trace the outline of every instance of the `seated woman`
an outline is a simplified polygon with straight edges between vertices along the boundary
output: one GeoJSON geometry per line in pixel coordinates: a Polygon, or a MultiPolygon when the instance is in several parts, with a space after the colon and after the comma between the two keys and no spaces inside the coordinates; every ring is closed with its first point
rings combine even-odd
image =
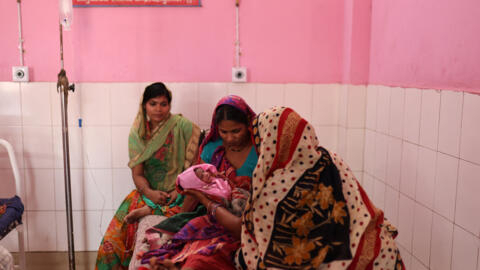
{"type": "Polygon", "coordinates": [[[243,99],[237,96],[228,96],[221,99],[217,105],[213,116],[211,128],[201,147],[201,158],[203,162],[213,164],[219,172],[223,172],[232,190],[232,199],[228,209],[211,200],[200,191],[187,189],[186,193],[196,197],[207,208],[209,215],[202,216],[191,220],[179,231],[173,237],[169,242],[158,249],[151,250],[143,255],[142,263],[151,265],[153,269],[157,269],[160,265],[172,268],[179,267],[183,269],[233,269],[233,254],[240,247],[239,236],[240,223],[232,223],[232,220],[239,220],[247,199],[251,184],[251,177],[258,158],[251,139],[251,123],[255,115],[243,99]]]}
{"type": "Polygon", "coordinates": [[[241,239],[242,246],[236,257],[237,267],[243,269],[404,269],[400,255],[393,239],[396,235],[396,230],[384,220],[383,212],[373,205],[348,166],[340,157],[320,146],[313,127],[290,108],[275,107],[260,114],[254,122],[254,138],[259,159],[253,175],[251,195],[246,208],[242,216],[241,239]]]}
{"type": "Polygon", "coordinates": [[[127,269],[132,256],[133,248],[138,222],[127,224],[125,217],[134,210],[147,205],[152,207],[149,211],[153,214],[170,216],[178,212],[178,207],[168,207],[182,204],[182,198],[175,192],[175,182],[177,175],[190,166],[195,160],[197,153],[200,130],[197,126],[187,119],[180,115],[172,115],[170,112],[172,96],[170,92],[163,83],[155,83],[146,87],[139,110],[130,132],[128,145],[130,160],[128,165],[132,170],[133,181],[136,187],[124,200],[115,214],[102,240],[98,253],[96,263],[96,269],[127,269]],[[164,206],[159,208],[157,205],[164,206]]]}

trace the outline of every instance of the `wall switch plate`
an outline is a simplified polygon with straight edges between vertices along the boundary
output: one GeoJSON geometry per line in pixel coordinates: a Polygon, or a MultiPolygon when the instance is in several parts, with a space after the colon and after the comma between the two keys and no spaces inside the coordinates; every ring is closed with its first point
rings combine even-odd
{"type": "Polygon", "coordinates": [[[27,66],[16,66],[12,67],[12,80],[16,82],[28,82],[29,80],[29,71],[27,66]]]}
{"type": "Polygon", "coordinates": [[[240,83],[247,82],[247,71],[246,67],[233,67],[232,70],[232,82],[240,83]]]}

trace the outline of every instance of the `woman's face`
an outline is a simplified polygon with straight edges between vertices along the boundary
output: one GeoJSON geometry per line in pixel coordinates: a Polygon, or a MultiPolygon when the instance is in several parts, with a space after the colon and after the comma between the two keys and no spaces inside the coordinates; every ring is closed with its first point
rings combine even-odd
{"type": "Polygon", "coordinates": [[[232,120],[223,120],[219,122],[218,127],[219,136],[222,138],[224,146],[228,148],[229,147],[242,147],[249,138],[249,134],[248,129],[246,125],[232,120]]]}
{"type": "Polygon", "coordinates": [[[170,111],[170,107],[171,107],[166,97],[164,96],[158,96],[148,100],[145,105],[145,108],[147,116],[149,117],[151,122],[153,126],[155,126],[162,121],[168,116],[170,111]]]}

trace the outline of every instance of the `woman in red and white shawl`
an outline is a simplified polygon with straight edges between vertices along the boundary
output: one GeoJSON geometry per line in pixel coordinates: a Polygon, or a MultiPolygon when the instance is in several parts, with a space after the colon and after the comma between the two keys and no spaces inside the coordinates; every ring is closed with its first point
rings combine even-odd
{"type": "Polygon", "coordinates": [[[396,235],[396,230],[384,220],[383,212],[373,205],[349,168],[339,156],[319,146],[313,127],[290,108],[276,107],[261,113],[254,122],[254,137],[259,159],[253,175],[252,186],[252,193],[242,218],[241,247],[236,256],[237,267],[241,269],[265,269],[269,268],[286,269],[405,269],[393,239],[396,235]]]}

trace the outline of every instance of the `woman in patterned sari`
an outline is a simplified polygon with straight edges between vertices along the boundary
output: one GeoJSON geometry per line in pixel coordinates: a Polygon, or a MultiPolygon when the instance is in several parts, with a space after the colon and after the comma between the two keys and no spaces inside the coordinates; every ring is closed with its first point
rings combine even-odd
{"type": "Polygon", "coordinates": [[[167,265],[170,268],[194,269],[198,270],[207,269],[233,269],[233,256],[236,250],[240,247],[239,234],[240,217],[243,212],[251,185],[251,177],[258,158],[251,137],[251,123],[255,116],[253,112],[243,99],[237,96],[226,96],[219,101],[214,112],[210,131],[201,145],[201,161],[215,165],[219,172],[224,172],[227,179],[232,189],[232,197],[229,202],[221,204],[209,198],[199,191],[190,190],[186,192],[199,200],[207,209],[208,214],[191,220],[173,236],[169,242],[158,249],[151,250],[143,255],[142,263],[151,265],[154,270],[167,265]]]}
{"type": "Polygon", "coordinates": [[[174,115],[170,113],[172,95],[163,83],[155,83],[146,87],[140,107],[130,132],[129,139],[129,152],[130,160],[128,165],[132,170],[132,176],[136,189],[129,194],[122,203],[115,214],[106,232],[99,248],[96,263],[96,269],[127,269],[131,258],[138,222],[127,223],[125,217],[133,210],[140,208],[147,204],[150,208],[151,214],[170,216],[177,213],[182,202],[182,196],[177,196],[175,189],[175,182],[177,175],[190,166],[195,160],[197,153],[200,130],[197,126],[187,119],[180,115],[174,115]]]}
{"type": "Polygon", "coordinates": [[[237,252],[236,261],[237,267],[242,269],[404,269],[400,254],[393,240],[397,231],[384,220],[382,211],[373,205],[349,168],[340,157],[319,146],[313,127],[290,108],[275,107],[260,114],[254,122],[254,138],[259,157],[253,176],[251,195],[242,218],[241,237],[242,248],[237,252]]]}

